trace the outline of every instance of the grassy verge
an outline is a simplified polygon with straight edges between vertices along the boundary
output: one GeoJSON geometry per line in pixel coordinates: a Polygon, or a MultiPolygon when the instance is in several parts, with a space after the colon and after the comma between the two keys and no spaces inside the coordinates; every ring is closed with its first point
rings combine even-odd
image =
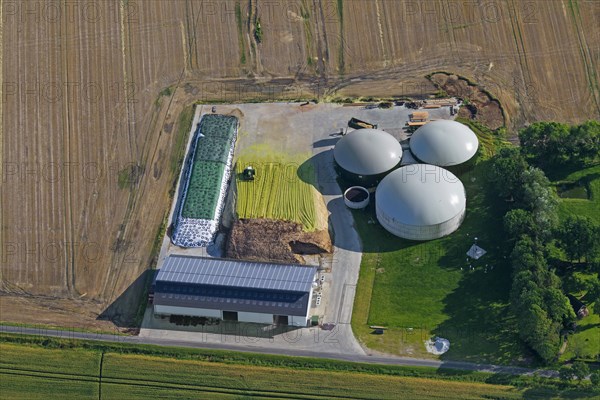
{"type": "Polygon", "coordinates": [[[553,380],[542,384],[535,379],[458,371],[449,371],[421,368],[359,364],[339,361],[204,350],[169,348],[108,343],[35,338],[0,334],[0,390],[8,398],[51,398],[60,395],[63,399],[93,396],[108,398],[145,398],[158,396],[162,398],[239,398],[245,396],[264,398],[303,398],[307,399],[356,398],[418,399],[427,398],[477,399],[486,398],[518,399],[525,398],[545,398],[550,392],[556,398],[577,398],[570,395],[585,393],[585,388],[577,390],[574,385],[560,385],[553,380]]]}
{"type": "Polygon", "coordinates": [[[315,63],[313,53],[314,55],[313,46],[313,35],[310,18],[309,6],[305,0],[303,0],[300,7],[300,11],[303,22],[304,31],[305,37],[306,63],[308,67],[314,67],[315,63]]]}
{"type": "Polygon", "coordinates": [[[337,0],[337,9],[340,27],[339,30],[340,34],[339,35],[340,42],[339,47],[338,62],[339,74],[343,77],[345,70],[345,53],[346,49],[344,43],[344,17],[343,4],[343,0],[337,0]]]}
{"type": "Polygon", "coordinates": [[[241,7],[239,2],[236,1],[235,6],[235,13],[236,23],[238,35],[238,43],[240,54],[240,64],[242,65],[246,64],[246,57],[245,50],[244,37],[241,7]]]}
{"type": "Polygon", "coordinates": [[[129,336],[128,334],[122,333],[115,329],[114,331],[97,329],[90,329],[74,327],[67,327],[48,324],[36,324],[20,323],[0,320],[0,325],[16,327],[29,328],[38,330],[40,334],[44,334],[44,330],[62,330],[66,332],[76,332],[98,334],[105,334],[114,335],[129,336]]]}
{"type": "Polygon", "coordinates": [[[528,382],[528,378],[467,371],[461,371],[423,367],[410,367],[359,363],[308,357],[296,357],[206,349],[198,349],[148,345],[137,345],[125,343],[66,339],[2,333],[0,337],[0,345],[23,347],[29,347],[41,350],[70,350],[83,351],[162,357],[181,360],[209,362],[250,366],[277,367],[294,370],[321,371],[336,371],[362,373],[366,374],[415,377],[484,383],[491,380],[513,385],[522,385],[528,382]]]}
{"type": "Polygon", "coordinates": [[[184,108],[179,116],[177,124],[176,135],[174,138],[170,159],[170,168],[175,177],[175,186],[185,154],[188,136],[188,135],[192,126],[195,108],[194,104],[184,108]]]}

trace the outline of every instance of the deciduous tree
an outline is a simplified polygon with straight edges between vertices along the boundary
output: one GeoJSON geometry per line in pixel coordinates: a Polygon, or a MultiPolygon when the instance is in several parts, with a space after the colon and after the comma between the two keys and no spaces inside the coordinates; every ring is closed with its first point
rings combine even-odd
{"type": "Polygon", "coordinates": [[[521,145],[521,150],[525,157],[539,166],[546,166],[556,164],[565,164],[569,159],[569,153],[566,145],[568,142],[570,134],[570,129],[568,125],[555,122],[537,122],[523,129],[519,133],[519,137],[521,145]]]}
{"type": "Polygon", "coordinates": [[[560,246],[571,261],[576,260],[580,260],[584,258],[589,261],[597,257],[600,252],[600,230],[590,218],[578,216],[571,216],[566,219],[558,233],[558,241],[560,246]]]}
{"type": "Polygon", "coordinates": [[[492,185],[494,190],[502,197],[520,197],[520,193],[522,185],[521,176],[522,172],[529,166],[521,154],[518,148],[514,147],[501,149],[493,158],[490,171],[489,180],[492,185]]]}

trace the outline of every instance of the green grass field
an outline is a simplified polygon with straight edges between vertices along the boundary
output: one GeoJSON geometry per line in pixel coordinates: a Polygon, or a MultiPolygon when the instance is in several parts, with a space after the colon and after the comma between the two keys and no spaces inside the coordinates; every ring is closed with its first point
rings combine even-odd
{"type": "Polygon", "coordinates": [[[486,165],[479,165],[475,170],[459,175],[465,186],[467,194],[467,213],[461,228],[448,237],[428,242],[414,242],[400,239],[388,233],[378,224],[369,224],[367,220],[375,220],[374,207],[354,214],[357,227],[363,240],[364,252],[354,310],[353,327],[360,340],[373,349],[409,356],[434,357],[426,352],[423,342],[435,334],[451,341],[450,351],[442,358],[467,360],[477,362],[519,363],[526,351],[519,343],[508,303],[508,293],[510,286],[510,265],[502,256],[509,253],[502,230],[502,217],[505,205],[495,199],[488,197],[482,185],[486,165]],[[474,237],[478,237],[478,244],[489,252],[479,260],[467,262],[466,252],[474,242],[474,237]],[[372,335],[368,325],[384,325],[390,328],[385,335],[372,335]],[[469,264],[476,268],[470,271],[469,264]]]}
{"type": "Polygon", "coordinates": [[[186,399],[294,398],[322,399],[341,398],[392,398],[415,399],[435,398],[470,399],[488,398],[503,399],[521,398],[530,399],[571,399],[594,398],[598,391],[594,392],[588,384],[565,383],[550,379],[438,368],[369,364],[317,358],[287,356],[192,348],[167,347],[151,345],[64,339],[0,333],[0,393],[6,398],[19,399],[64,397],[69,398],[133,399],[160,398],[186,399]]]}
{"type": "Polygon", "coordinates": [[[18,345],[0,344],[0,397],[7,399],[46,399],[56,397],[63,399],[98,398],[98,381],[101,353],[76,349],[67,351],[55,350],[46,350],[36,347],[18,345]]]}
{"type": "Polygon", "coordinates": [[[598,165],[570,173],[564,177],[558,177],[552,181],[565,182],[581,183],[586,187],[590,197],[589,199],[571,198],[561,198],[560,201],[559,211],[561,218],[565,218],[569,215],[577,215],[590,217],[600,223],[600,165],[598,165]]]}
{"type": "MultiPolygon", "coordinates": [[[[551,175],[556,186],[565,182],[580,184],[587,189],[589,199],[573,198],[561,198],[559,205],[559,215],[562,221],[571,215],[585,216],[594,220],[600,225],[600,165],[589,167],[574,172],[554,170],[551,175]]],[[[600,317],[594,311],[600,304],[589,304],[590,315],[578,322],[578,328],[575,334],[570,337],[565,353],[561,357],[562,361],[576,358],[595,360],[600,356],[600,317]]]]}
{"type": "Polygon", "coordinates": [[[243,151],[236,162],[237,212],[239,218],[261,218],[291,221],[302,224],[304,231],[313,231],[319,228],[317,220],[315,203],[316,195],[314,187],[306,181],[314,178],[314,169],[304,167],[303,172],[309,179],[299,178],[298,169],[311,155],[309,154],[297,155],[293,156],[273,151],[267,145],[250,147],[243,151]],[[239,178],[244,168],[249,165],[253,166],[257,172],[254,181],[245,181],[239,178]]]}
{"type": "Polygon", "coordinates": [[[0,343],[0,392],[3,398],[18,399],[77,398],[128,399],[169,398],[177,399],[208,398],[238,399],[243,398],[346,399],[420,399],[429,398],[452,399],[482,399],[486,398],[513,399],[523,398],[525,391],[509,385],[464,382],[352,372],[297,370],[287,368],[265,367],[205,361],[179,360],[172,358],[125,354],[78,349],[46,349],[38,346],[0,343]]]}
{"type": "MultiPolygon", "coordinates": [[[[484,184],[490,159],[497,149],[508,144],[484,128],[466,121],[460,121],[469,125],[479,137],[480,149],[476,160],[451,169],[465,185],[467,200],[466,218],[458,231],[445,238],[426,242],[412,242],[392,236],[377,223],[373,204],[363,211],[354,212],[356,225],[363,242],[364,251],[354,308],[352,325],[356,335],[369,348],[394,354],[436,358],[426,351],[423,342],[433,336],[440,336],[451,340],[450,351],[440,358],[511,364],[528,364],[535,360],[530,353],[520,342],[508,298],[511,282],[511,268],[508,258],[511,250],[503,231],[502,218],[508,207],[484,184]],[[467,261],[466,252],[475,241],[489,252],[478,261],[467,261]],[[368,325],[383,325],[389,328],[384,335],[374,335],[368,325]]],[[[553,179],[565,182],[584,182],[591,193],[591,199],[561,199],[559,212],[562,218],[569,214],[586,215],[596,219],[600,218],[600,165],[568,174],[564,172],[553,179]]],[[[591,316],[581,321],[580,330],[570,339],[572,347],[588,358],[594,358],[600,350],[600,317],[591,316]]],[[[568,348],[564,357],[572,357],[573,351],[568,348]]]]}
{"type": "Polygon", "coordinates": [[[476,161],[451,170],[463,181],[467,196],[466,217],[459,230],[445,238],[424,242],[416,242],[400,239],[385,231],[376,221],[374,206],[370,205],[365,211],[353,213],[363,243],[364,251],[353,317],[353,329],[360,340],[372,349],[408,356],[436,357],[426,352],[424,341],[433,336],[440,336],[451,340],[450,350],[441,358],[473,361],[517,364],[525,361],[529,354],[518,340],[516,326],[509,309],[508,294],[511,282],[509,262],[503,257],[510,252],[502,230],[502,218],[507,208],[505,203],[490,193],[484,182],[490,158],[502,143],[500,139],[477,127],[472,127],[480,139],[480,150],[476,161]],[[467,260],[466,253],[475,239],[488,253],[477,261],[467,260]],[[383,335],[373,335],[369,325],[383,325],[391,328],[383,335]]]}

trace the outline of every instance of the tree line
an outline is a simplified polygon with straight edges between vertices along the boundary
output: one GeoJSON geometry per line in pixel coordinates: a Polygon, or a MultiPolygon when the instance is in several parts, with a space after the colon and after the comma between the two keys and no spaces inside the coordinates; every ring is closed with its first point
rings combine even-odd
{"type": "MultiPolygon", "coordinates": [[[[507,235],[514,244],[511,256],[513,270],[510,297],[511,308],[515,314],[520,337],[545,363],[556,359],[561,343],[561,332],[575,325],[576,315],[563,289],[563,283],[549,263],[549,250],[551,245],[562,249],[570,261],[583,259],[589,262],[597,259],[600,254],[600,227],[591,219],[577,216],[568,218],[560,223],[558,216],[558,198],[543,170],[537,167],[547,168],[555,165],[582,164],[596,162],[600,153],[600,124],[594,120],[574,127],[556,123],[536,123],[520,131],[521,147],[502,148],[497,155],[492,158],[489,182],[498,195],[508,200],[511,207],[504,217],[504,228],[507,235]]],[[[589,296],[596,304],[596,311],[600,313],[600,283],[596,277],[595,281],[586,281],[589,296]]]]}
{"type": "Polygon", "coordinates": [[[581,166],[598,160],[600,156],[600,122],[591,120],[579,125],[568,126],[570,125],[554,122],[537,122],[520,131],[519,136],[522,154],[531,163],[543,169],[554,167],[581,166]]]}

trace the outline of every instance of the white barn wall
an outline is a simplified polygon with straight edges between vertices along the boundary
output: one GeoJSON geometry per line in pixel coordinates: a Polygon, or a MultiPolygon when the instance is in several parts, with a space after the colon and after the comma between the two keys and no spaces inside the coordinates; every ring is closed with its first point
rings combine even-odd
{"type": "Polygon", "coordinates": [[[273,324],[273,318],[274,318],[273,314],[254,313],[250,312],[238,312],[238,321],[243,322],[263,323],[266,324],[273,324]]]}

